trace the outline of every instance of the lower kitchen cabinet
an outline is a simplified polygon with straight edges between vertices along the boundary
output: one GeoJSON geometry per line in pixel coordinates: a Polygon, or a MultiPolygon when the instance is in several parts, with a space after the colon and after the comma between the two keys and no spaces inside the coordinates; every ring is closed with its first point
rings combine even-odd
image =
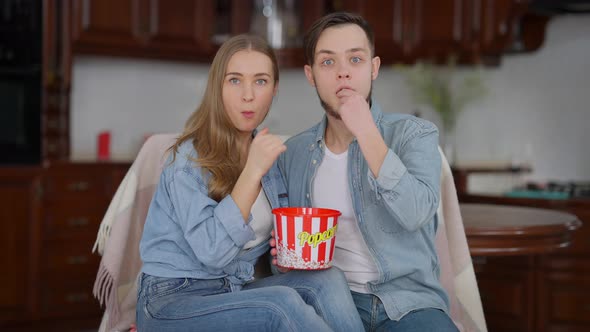
{"type": "Polygon", "coordinates": [[[572,207],[570,211],[578,216],[583,222],[582,227],[575,232],[574,240],[571,246],[555,254],[539,257],[540,272],[537,277],[538,289],[538,304],[537,326],[542,327],[539,331],[556,332],[573,332],[590,331],[590,205],[590,201],[586,204],[578,204],[572,207]]]}
{"type": "Polygon", "coordinates": [[[561,200],[521,199],[464,195],[459,199],[463,202],[530,206],[567,211],[576,215],[582,222],[582,226],[573,233],[572,244],[568,247],[559,249],[552,253],[532,256],[496,257],[473,257],[474,267],[484,310],[484,314],[489,331],[496,332],[583,332],[590,331],[590,240],[590,199],[561,200]]]}
{"type": "Polygon", "coordinates": [[[487,325],[489,331],[500,331],[511,332],[534,331],[534,310],[535,276],[533,268],[533,257],[511,257],[507,258],[487,257],[474,257],[473,262],[487,325]]]}
{"type": "Polygon", "coordinates": [[[129,167],[129,163],[59,163],[42,168],[28,170],[20,169],[0,169],[0,200],[3,206],[0,213],[3,232],[0,232],[1,249],[0,264],[8,268],[0,275],[0,283],[5,286],[0,295],[0,330],[5,331],[97,329],[103,312],[92,293],[93,286],[100,259],[92,250],[99,226],[111,199],[129,167]]]}
{"type": "Polygon", "coordinates": [[[0,295],[0,322],[13,322],[26,319],[34,306],[35,300],[36,257],[35,253],[37,233],[36,225],[40,206],[38,192],[40,185],[39,169],[33,168],[5,168],[0,171],[0,266],[2,266],[2,273],[0,273],[0,284],[2,288],[0,295]]]}
{"type": "Polygon", "coordinates": [[[538,325],[543,327],[543,331],[552,332],[570,331],[577,332],[588,331],[590,328],[590,290],[590,260],[584,260],[585,270],[581,270],[577,273],[572,273],[568,271],[554,270],[549,269],[540,274],[538,282],[539,288],[538,315],[537,319],[538,325]]]}

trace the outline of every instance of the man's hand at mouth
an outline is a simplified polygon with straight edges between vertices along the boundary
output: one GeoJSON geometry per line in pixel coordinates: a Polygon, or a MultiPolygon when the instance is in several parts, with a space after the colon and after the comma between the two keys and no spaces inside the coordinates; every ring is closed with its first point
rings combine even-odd
{"type": "Polygon", "coordinates": [[[370,108],[365,98],[350,88],[345,88],[338,91],[337,95],[341,103],[338,112],[348,130],[356,137],[366,131],[367,128],[370,128],[375,126],[370,110],[370,108]]]}

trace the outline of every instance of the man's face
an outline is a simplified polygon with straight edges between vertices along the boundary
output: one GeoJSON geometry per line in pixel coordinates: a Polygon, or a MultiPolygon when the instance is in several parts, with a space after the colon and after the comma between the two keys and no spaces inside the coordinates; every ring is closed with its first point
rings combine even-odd
{"type": "Polygon", "coordinates": [[[363,29],[355,24],[347,24],[328,28],[321,33],[316,46],[313,66],[306,65],[304,69],[307,78],[311,85],[315,86],[321,102],[327,113],[339,119],[338,111],[342,102],[338,94],[342,89],[348,89],[368,99],[370,95],[372,81],[377,77],[380,61],[378,57],[372,58],[369,42],[363,29]]]}

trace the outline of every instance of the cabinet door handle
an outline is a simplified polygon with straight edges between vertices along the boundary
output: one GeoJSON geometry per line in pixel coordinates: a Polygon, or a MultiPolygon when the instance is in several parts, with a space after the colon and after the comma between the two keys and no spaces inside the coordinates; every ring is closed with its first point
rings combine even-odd
{"type": "Polygon", "coordinates": [[[472,257],[472,263],[475,265],[483,265],[487,263],[487,257],[483,256],[476,256],[472,257]]]}
{"type": "Polygon", "coordinates": [[[59,129],[59,124],[58,120],[54,119],[53,119],[46,121],[47,127],[48,129],[55,130],[59,129]]]}
{"type": "Polygon", "coordinates": [[[54,143],[47,143],[46,148],[49,153],[53,153],[57,152],[58,148],[56,144],[54,143]]]}
{"type": "Polygon", "coordinates": [[[86,191],[89,187],[89,183],[85,181],[81,181],[77,182],[71,183],[68,187],[70,191],[86,191]]]}
{"type": "Polygon", "coordinates": [[[508,26],[507,22],[503,21],[498,26],[498,30],[501,35],[505,35],[506,34],[508,30],[508,26]]]}
{"type": "Polygon", "coordinates": [[[79,255],[81,256],[69,256],[67,259],[67,263],[70,265],[79,265],[84,264],[88,262],[88,257],[83,255],[79,255]]]}
{"type": "Polygon", "coordinates": [[[87,30],[89,28],[90,24],[90,0],[83,0],[82,5],[82,24],[83,30],[87,30]]]}
{"type": "Polygon", "coordinates": [[[89,223],[88,219],[84,217],[81,217],[77,218],[72,218],[68,221],[68,225],[71,227],[80,227],[87,226],[89,223]]]}
{"type": "Polygon", "coordinates": [[[149,28],[149,32],[152,36],[157,34],[158,33],[159,23],[159,15],[158,0],[151,0],[150,3],[150,13],[149,28]]]}
{"type": "Polygon", "coordinates": [[[70,293],[66,295],[66,301],[69,303],[76,303],[87,302],[87,301],[89,297],[87,293],[70,293]]]}

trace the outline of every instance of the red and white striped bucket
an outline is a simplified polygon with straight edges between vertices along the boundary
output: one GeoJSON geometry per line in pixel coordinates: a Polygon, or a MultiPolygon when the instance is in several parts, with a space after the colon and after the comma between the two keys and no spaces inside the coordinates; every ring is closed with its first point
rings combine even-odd
{"type": "Polygon", "coordinates": [[[284,268],[310,270],[330,268],[335,245],[335,236],[337,229],[337,219],[341,214],[337,209],[290,207],[273,209],[275,235],[277,254],[277,265],[284,268]]]}

